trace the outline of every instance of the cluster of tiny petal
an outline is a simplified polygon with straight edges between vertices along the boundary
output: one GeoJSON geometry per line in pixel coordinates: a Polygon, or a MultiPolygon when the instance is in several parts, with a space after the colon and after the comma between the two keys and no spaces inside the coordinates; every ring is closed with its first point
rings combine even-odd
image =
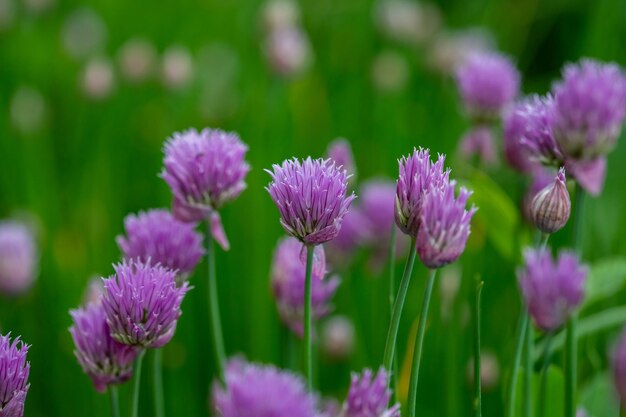
{"type": "Polygon", "coordinates": [[[224,385],[215,382],[212,392],[213,406],[218,417],[321,417],[316,408],[318,404],[317,397],[308,391],[304,382],[301,378],[289,372],[280,370],[270,365],[259,365],[236,359],[227,364],[224,375],[224,385]]]}
{"type": "Polygon", "coordinates": [[[530,212],[532,221],[538,229],[545,233],[553,233],[563,228],[569,219],[571,208],[571,203],[568,191],[566,185],[565,171],[562,167],[553,182],[539,192],[533,199],[530,212]]]}
{"type": "Polygon", "coordinates": [[[356,173],[356,166],[350,143],[346,140],[340,137],[329,144],[327,152],[327,157],[333,160],[337,166],[343,167],[350,176],[351,174],[350,180],[354,180],[356,173]]]}
{"type": "Polygon", "coordinates": [[[202,246],[202,236],[194,230],[194,224],[182,222],[174,218],[171,213],[165,210],[156,209],[134,215],[128,215],[124,220],[126,236],[117,236],[117,242],[126,259],[137,259],[145,263],[159,264],[176,271],[181,275],[186,275],[192,272],[204,253],[202,246]]]}
{"type": "Polygon", "coordinates": [[[339,167],[330,160],[318,159],[314,160],[309,157],[301,162],[297,159],[287,160],[281,165],[273,165],[273,171],[268,171],[272,177],[272,181],[267,188],[269,193],[280,212],[280,223],[289,235],[295,237],[307,245],[316,245],[324,243],[335,238],[339,232],[342,222],[355,195],[347,195],[347,186],[348,176],[345,170],[339,167]]]}
{"type": "Polygon", "coordinates": [[[396,187],[395,212],[395,220],[397,225],[405,234],[416,237],[421,223],[421,214],[423,197],[430,188],[443,188],[449,181],[449,170],[444,170],[445,157],[441,154],[435,163],[431,162],[429,150],[420,148],[414,150],[413,154],[399,159],[399,176],[396,187]]]}
{"type": "Polygon", "coordinates": [[[618,341],[613,350],[611,360],[614,385],[621,404],[626,404],[626,331],[623,331],[618,341]]]}
{"type": "Polygon", "coordinates": [[[237,197],[246,187],[245,178],[250,169],[245,157],[248,147],[242,142],[237,134],[213,129],[205,129],[199,132],[193,128],[181,133],[174,133],[164,146],[164,169],[161,175],[170,187],[179,204],[185,204],[195,208],[216,210],[237,197]]]}
{"type": "Polygon", "coordinates": [[[461,139],[459,150],[462,156],[467,159],[472,159],[475,155],[483,163],[487,165],[494,165],[498,160],[493,135],[490,127],[481,125],[472,129],[466,134],[461,139]]]}
{"type": "Polygon", "coordinates": [[[522,293],[530,314],[538,327],[545,331],[551,331],[560,328],[584,299],[584,288],[588,270],[580,264],[576,255],[566,251],[561,252],[555,262],[548,250],[531,250],[526,251],[524,255],[525,265],[523,269],[518,272],[518,278],[522,293]]]}
{"type": "Polygon", "coordinates": [[[24,344],[17,336],[12,342],[9,335],[0,335],[0,416],[21,417],[23,414],[25,398],[29,387],[28,380],[30,368],[30,364],[26,361],[26,357],[29,346],[24,344]]]}
{"type": "Polygon", "coordinates": [[[554,86],[555,108],[554,130],[556,139],[559,143],[562,151],[568,156],[578,159],[592,159],[606,154],[614,147],[620,132],[622,123],[626,114],[626,75],[616,64],[605,64],[585,58],[580,63],[567,65],[563,72],[563,80],[554,86]]]}
{"type": "Polygon", "coordinates": [[[451,181],[444,187],[433,187],[424,196],[421,218],[421,226],[418,232],[416,243],[417,252],[422,262],[429,268],[438,268],[453,262],[461,255],[465,248],[466,243],[470,233],[470,222],[477,209],[473,206],[470,210],[466,210],[466,205],[471,193],[462,186],[459,193],[455,198],[455,181],[451,181]]]}
{"type": "Polygon", "coordinates": [[[102,302],[107,317],[106,321],[110,328],[112,337],[119,342],[128,345],[146,348],[154,348],[163,346],[173,337],[176,327],[177,321],[181,314],[180,305],[189,288],[186,281],[177,287],[175,279],[175,272],[171,270],[158,265],[154,266],[136,261],[127,261],[114,266],[115,274],[104,281],[105,291],[103,295],[102,302]]]}
{"type": "Polygon", "coordinates": [[[456,71],[456,81],[462,99],[469,114],[474,118],[482,120],[489,120],[495,118],[514,100],[518,93],[520,82],[520,74],[509,59],[499,54],[492,52],[481,52],[471,55],[456,71]]]}
{"type": "MultiPolygon", "coordinates": [[[[274,254],[271,273],[271,285],[281,320],[295,332],[301,335],[303,331],[306,261],[303,256],[305,249],[302,243],[295,239],[287,237],[280,240],[274,254]]],[[[323,246],[316,246],[314,252],[312,270],[311,293],[312,317],[318,319],[328,314],[332,309],[330,302],[339,284],[339,279],[335,277],[325,279],[326,271],[326,264],[323,246]]]]}
{"type": "Polygon", "coordinates": [[[366,369],[360,374],[353,374],[350,388],[343,409],[343,416],[348,417],[400,417],[400,408],[399,403],[389,408],[388,405],[391,395],[389,388],[389,375],[382,367],[375,376],[371,370],[366,369]]]}
{"type": "Polygon", "coordinates": [[[137,353],[136,347],[119,343],[111,337],[109,325],[107,324],[105,311],[100,303],[92,303],[84,307],[70,312],[73,320],[73,324],[70,330],[76,349],[74,353],[83,370],[91,379],[96,389],[101,392],[105,391],[108,385],[122,383],[130,379],[132,375],[132,365],[137,353]]]}
{"type": "Polygon", "coordinates": [[[0,222],[0,292],[9,295],[16,295],[22,293],[31,287],[34,280],[37,266],[37,251],[34,237],[29,228],[20,223],[12,221],[0,222]]]}

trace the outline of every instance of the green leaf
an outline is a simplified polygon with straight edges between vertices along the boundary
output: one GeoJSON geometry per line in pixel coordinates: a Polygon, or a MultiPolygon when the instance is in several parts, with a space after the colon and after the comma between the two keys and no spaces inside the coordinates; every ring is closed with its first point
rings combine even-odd
{"type": "Polygon", "coordinates": [[[586,293],[586,297],[582,308],[584,308],[600,300],[613,295],[620,290],[626,285],[626,258],[622,257],[604,259],[595,263],[592,267],[587,280],[586,293]]]}
{"type": "MultiPolygon", "coordinates": [[[[563,373],[559,367],[552,365],[547,370],[546,390],[545,397],[546,400],[544,416],[548,417],[564,415],[564,378],[563,373]]],[[[524,370],[520,369],[517,376],[516,413],[517,416],[523,416],[524,398],[524,370]]],[[[531,416],[536,414],[540,386],[540,381],[541,377],[540,373],[534,373],[532,380],[531,416]]]]}
{"type": "Polygon", "coordinates": [[[590,382],[581,389],[579,400],[580,407],[584,408],[590,416],[597,417],[616,417],[619,413],[618,405],[615,396],[615,392],[609,373],[600,373],[593,378],[590,382]]]}

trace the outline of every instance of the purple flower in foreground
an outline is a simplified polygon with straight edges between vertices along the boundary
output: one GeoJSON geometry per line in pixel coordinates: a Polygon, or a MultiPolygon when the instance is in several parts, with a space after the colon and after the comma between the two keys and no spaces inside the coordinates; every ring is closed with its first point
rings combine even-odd
{"type": "Polygon", "coordinates": [[[354,160],[354,158],[350,144],[346,139],[339,138],[328,144],[327,157],[333,160],[337,166],[342,166],[350,176],[350,181],[354,181],[356,173],[356,166],[354,160]]]}
{"type": "Polygon", "coordinates": [[[272,181],[266,188],[280,212],[280,223],[288,234],[298,239],[307,245],[318,245],[334,239],[338,235],[342,222],[352,201],[356,198],[354,194],[347,195],[347,184],[348,176],[345,170],[336,166],[331,160],[318,159],[314,160],[309,157],[301,162],[297,159],[287,160],[280,165],[273,165],[273,171],[267,171],[272,177],[272,181]]]}
{"type": "Polygon", "coordinates": [[[566,185],[565,170],[561,168],[553,182],[540,191],[533,199],[530,208],[531,219],[537,228],[544,233],[553,233],[564,227],[568,220],[570,215],[571,205],[569,194],[566,185]]]}
{"type": "Polygon", "coordinates": [[[400,417],[400,405],[396,404],[389,409],[388,404],[392,394],[389,388],[389,376],[382,366],[375,376],[370,369],[365,369],[360,375],[356,373],[352,374],[352,380],[347,399],[345,401],[342,415],[346,417],[400,417]]]}
{"type": "Polygon", "coordinates": [[[455,197],[455,181],[451,181],[443,188],[433,187],[425,195],[422,209],[421,222],[422,223],[417,236],[416,247],[421,260],[428,268],[439,268],[455,261],[463,252],[470,233],[470,222],[477,209],[473,206],[470,210],[466,210],[466,204],[471,194],[467,189],[461,187],[458,197],[455,197]]]}
{"type": "Polygon", "coordinates": [[[614,386],[621,405],[626,405],[626,331],[622,331],[618,341],[613,350],[611,360],[614,386]]]}
{"type": "Polygon", "coordinates": [[[563,71],[563,80],[554,85],[555,107],[554,134],[563,152],[569,157],[576,159],[592,159],[607,154],[616,144],[626,112],[626,76],[619,66],[615,64],[606,64],[588,59],[583,59],[577,64],[568,64],[563,71]]]}
{"type": "MultiPolygon", "coordinates": [[[[284,238],[279,241],[274,254],[271,273],[271,281],[272,291],[276,299],[278,311],[282,321],[299,335],[303,334],[305,279],[306,266],[302,256],[304,248],[302,243],[294,238],[284,238]]],[[[317,246],[314,251],[312,271],[311,293],[312,317],[315,321],[328,314],[332,309],[330,302],[339,284],[339,280],[336,276],[325,280],[326,266],[323,246],[317,246]]]]}
{"type": "Polygon", "coordinates": [[[175,272],[158,265],[153,266],[136,261],[125,261],[114,266],[116,274],[104,280],[105,292],[102,299],[102,304],[107,316],[106,321],[110,328],[112,337],[119,342],[128,345],[144,348],[158,348],[169,342],[173,336],[176,328],[177,321],[181,314],[180,304],[189,288],[186,281],[178,288],[175,279],[175,272]]]}
{"type": "Polygon", "coordinates": [[[126,259],[137,259],[145,263],[159,264],[176,271],[180,276],[185,277],[192,272],[204,253],[202,246],[202,236],[194,230],[194,224],[181,222],[173,217],[167,210],[155,209],[145,212],[141,212],[137,215],[128,215],[124,220],[126,236],[118,236],[116,240],[126,259]]]}
{"type": "Polygon", "coordinates": [[[473,128],[461,138],[459,149],[461,156],[466,159],[470,159],[477,155],[480,161],[487,165],[492,165],[496,164],[498,160],[493,135],[490,127],[486,126],[480,126],[473,128]]]}
{"type": "Polygon", "coordinates": [[[35,278],[37,266],[37,251],[34,236],[28,227],[20,223],[13,221],[0,222],[0,292],[9,295],[18,295],[23,293],[30,288],[35,278]]]}
{"type": "Polygon", "coordinates": [[[519,73],[511,61],[504,56],[493,52],[480,52],[472,55],[456,70],[456,80],[460,95],[469,114],[472,118],[480,120],[490,120],[497,119],[502,111],[514,100],[519,91],[520,77],[519,73]]]}
{"type": "Polygon", "coordinates": [[[576,255],[570,252],[562,251],[554,263],[549,250],[539,250],[529,249],[524,254],[525,264],[524,268],[518,271],[518,278],[520,287],[531,316],[539,328],[545,331],[551,331],[561,327],[583,300],[585,283],[588,271],[586,267],[580,264],[576,255]]]}
{"type": "Polygon", "coordinates": [[[317,412],[318,398],[307,390],[304,380],[298,376],[289,372],[280,370],[270,365],[259,365],[246,362],[240,359],[229,360],[226,367],[224,377],[224,386],[217,381],[214,385],[212,391],[212,403],[218,417],[323,417],[317,412]]]}
{"type": "Polygon", "coordinates": [[[29,388],[28,380],[30,368],[30,364],[26,361],[26,357],[29,346],[24,344],[17,336],[11,343],[10,334],[4,336],[0,334],[0,416],[7,417],[22,417],[24,412],[24,404],[27,392],[29,388]]]}
{"type": "Polygon", "coordinates": [[[132,375],[132,366],[138,350],[134,347],[122,344],[113,339],[110,334],[110,329],[106,321],[106,314],[101,303],[92,303],[84,307],[70,312],[74,323],[69,330],[72,336],[76,349],[74,353],[83,370],[91,379],[97,391],[104,392],[110,384],[120,384],[130,379],[132,375]]]}
{"type": "Polygon", "coordinates": [[[429,150],[420,148],[419,150],[414,149],[413,154],[399,159],[399,176],[396,187],[395,212],[395,223],[406,234],[416,238],[421,222],[422,202],[425,192],[431,188],[444,187],[449,181],[449,170],[444,170],[445,156],[440,155],[435,163],[431,162],[429,150]]]}

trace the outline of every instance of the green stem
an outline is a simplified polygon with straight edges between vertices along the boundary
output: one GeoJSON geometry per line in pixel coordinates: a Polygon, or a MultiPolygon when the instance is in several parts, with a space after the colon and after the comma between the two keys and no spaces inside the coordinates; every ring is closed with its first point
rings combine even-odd
{"type": "Polygon", "coordinates": [[[307,251],[306,266],[304,303],[305,301],[304,310],[304,328],[305,370],[305,374],[309,389],[313,388],[312,379],[312,358],[311,321],[311,295],[312,267],[314,250],[314,246],[306,246],[307,251]]]}
{"type": "Polygon", "coordinates": [[[415,243],[415,239],[412,237],[410,249],[404,271],[401,283],[394,303],[392,315],[386,341],[383,362],[383,366],[388,372],[392,372],[393,358],[394,360],[395,347],[400,321],[405,300],[411,276],[416,255],[415,243]]]}
{"type": "Polygon", "coordinates": [[[216,365],[218,369],[220,379],[223,378],[225,359],[225,351],[221,323],[217,285],[215,261],[215,243],[210,230],[210,224],[207,224],[207,251],[209,304],[211,324],[211,329],[213,334],[214,350],[216,361],[216,365]]]}
{"type": "Polygon", "coordinates": [[[544,356],[544,360],[541,371],[540,386],[539,392],[538,409],[537,417],[544,417],[545,413],[546,388],[547,380],[547,373],[551,358],[551,343],[553,339],[553,333],[551,332],[546,335],[546,340],[545,347],[543,355],[544,356]]]}
{"type": "Polygon", "coordinates": [[[542,233],[541,236],[540,248],[543,250],[544,249],[548,246],[547,245],[550,235],[549,233],[542,233]]]}
{"type": "MultiPolygon", "coordinates": [[[[389,305],[390,321],[393,314],[393,309],[394,305],[396,288],[395,267],[395,255],[397,228],[395,224],[393,224],[391,229],[388,254],[389,270],[389,305]]],[[[392,366],[393,368],[391,373],[394,401],[398,403],[398,361],[397,357],[394,357],[392,366]]]]}
{"type": "Polygon", "coordinates": [[[481,378],[481,344],[480,340],[481,300],[481,296],[484,283],[483,281],[479,281],[476,290],[476,298],[474,324],[474,377],[475,397],[474,404],[476,417],[481,417],[482,415],[481,378]]]}
{"type": "Polygon", "coordinates": [[[409,391],[409,401],[408,405],[409,409],[409,417],[416,417],[417,400],[417,390],[420,366],[424,339],[429,305],[434,285],[436,273],[436,269],[430,270],[426,285],[417,331],[413,356],[413,361],[409,391]]]}
{"type": "Polygon", "coordinates": [[[118,389],[116,385],[109,385],[108,389],[109,391],[110,402],[111,414],[112,417],[119,417],[119,404],[118,389]]]}
{"type": "Polygon", "coordinates": [[[532,387],[533,365],[532,359],[534,344],[533,346],[534,334],[534,330],[529,320],[529,322],[526,328],[524,356],[524,366],[525,370],[524,375],[524,389],[523,393],[524,399],[524,407],[523,409],[525,417],[532,417],[532,387]]]}
{"type": "Polygon", "coordinates": [[[516,398],[517,388],[517,374],[518,376],[520,366],[522,353],[529,323],[529,315],[526,306],[522,306],[516,334],[516,345],[513,363],[511,371],[511,380],[509,385],[508,400],[508,410],[507,417],[514,417],[515,415],[516,398]]]}
{"type": "Polygon", "coordinates": [[[154,390],[155,412],[155,417],[164,417],[165,413],[164,408],[163,383],[162,374],[162,349],[155,349],[153,355],[153,368],[154,390]]]}
{"type": "Polygon", "coordinates": [[[626,417],[626,404],[620,401],[619,408],[620,406],[619,417],[626,417]]]}
{"type": "Polygon", "coordinates": [[[138,410],[140,387],[141,376],[142,364],[143,358],[145,354],[145,350],[142,349],[139,353],[135,361],[134,372],[134,388],[133,393],[132,402],[131,417],[138,417],[138,410]]]}

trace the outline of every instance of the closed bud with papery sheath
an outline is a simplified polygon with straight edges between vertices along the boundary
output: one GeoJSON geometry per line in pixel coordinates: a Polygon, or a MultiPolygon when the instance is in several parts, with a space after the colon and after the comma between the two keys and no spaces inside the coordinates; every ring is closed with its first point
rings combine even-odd
{"type": "Polygon", "coordinates": [[[30,368],[30,363],[26,361],[26,357],[29,347],[21,341],[19,337],[15,338],[12,342],[9,334],[5,336],[0,335],[0,416],[5,417],[22,417],[24,414],[24,404],[29,387],[28,380],[30,368]]]}
{"type": "Polygon", "coordinates": [[[531,218],[536,227],[544,233],[551,234],[563,228],[569,219],[571,208],[571,202],[567,188],[564,168],[561,168],[553,182],[543,189],[534,197],[530,206],[530,212],[531,218]]]}

